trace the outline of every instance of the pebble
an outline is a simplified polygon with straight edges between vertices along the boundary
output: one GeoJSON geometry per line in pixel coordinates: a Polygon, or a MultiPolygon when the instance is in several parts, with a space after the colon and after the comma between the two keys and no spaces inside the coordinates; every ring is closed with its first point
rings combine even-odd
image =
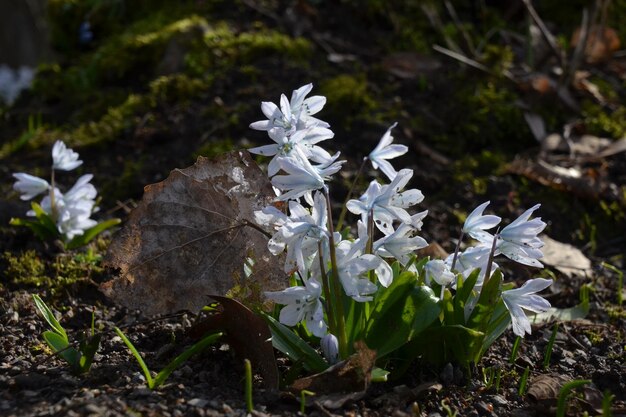
{"type": "Polygon", "coordinates": [[[193,398],[186,403],[189,405],[195,407],[204,408],[210,402],[206,400],[199,398],[193,398]]]}
{"type": "Polygon", "coordinates": [[[493,414],[493,407],[483,401],[479,401],[475,403],[475,407],[481,415],[485,415],[490,416],[493,414]]]}
{"type": "Polygon", "coordinates": [[[503,397],[499,395],[492,395],[494,396],[490,396],[490,402],[491,400],[494,404],[495,405],[500,406],[500,407],[509,405],[509,402],[503,397]]]}

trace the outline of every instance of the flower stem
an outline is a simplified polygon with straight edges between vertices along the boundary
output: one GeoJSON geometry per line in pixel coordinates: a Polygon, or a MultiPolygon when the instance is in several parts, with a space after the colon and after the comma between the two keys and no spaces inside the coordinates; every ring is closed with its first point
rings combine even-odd
{"type": "Polygon", "coordinates": [[[338,219],[337,228],[340,231],[347,212],[347,203],[351,197],[357,182],[361,174],[368,159],[367,157],[364,157],[360,167],[355,176],[352,183],[350,188],[347,194],[344,202],[338,219]]]}
{"type": "Polygon", "coordinates": [[[330,326],[330,333],[335,334],[337,330],[337,323],[334,314],[334,302],[331,297],[331,293],[330,288],[328,277],[325,270],[325,264],[323,258],[323,253],[321,241],[317,243],[318,245],[320,268],[322,280],[322,284],[324,295],[326,302],[326,310],[330,326]]]}
{"type": "Polygon", "coordinates": [[[493,239],[492,246],[489,257],[488,262],[486,266],[482,289],[483,287],[484,289],[490,277],[493,263],[493,260],[497,243],[497,241],[499,237],[499,229],[498,227],[495,234],[493,239]]]}
{"type": "Polygon", "coordinates": [[[450,268],[451,272],[455,273],[454,272],[459,251],[460,250],[460,246],[464,236],[464,231],[462,230],[458,240],[457,243],[454,254],[452,263],[450,268]]]}
{"type": "Polygon", "coordinates": [[[329,240],[329,249],[331,261],[333,293],[334,297],[335,317],[337,327],[337,331],[336,335],[338,339],[339,350],[339,354],[342,359],[345,359],[348,355],[349,348],[348,346],[345,325],[345,316],[342,297],[342,290],[337,265],[334,236],[334,230],[332,216],[332,209],[328,189],[325,185],[324,190],[324,195],[326,199],[328,218],[329,240]]]}
{"type": "Polygon", "coordinates": [[[51,216],[53,221],[56,222],[57,220],[57,211],[55,199],[55,172],[54,168],[52,168],[51,173],[51,187],[49,192],[51,209],[51,216]]]}

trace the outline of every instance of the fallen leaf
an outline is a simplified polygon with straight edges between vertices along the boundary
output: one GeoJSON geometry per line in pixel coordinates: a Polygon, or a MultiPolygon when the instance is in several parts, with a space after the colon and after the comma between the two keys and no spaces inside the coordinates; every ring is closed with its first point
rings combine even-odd
{"type": "Polygon", "coordinates": [[[262,376],[264,385],[268,389],[277,390],[279,385],[279,376],[271,340],[272,335],[265,321],[241,303],[233,299],[216,295],[207,296],[220,304],[217,311],[212,312],[205,318],[198,321],[190,330],[190,336],[201,339],[205,334],[215,331],[224,331],[226,341],[232,348],[241,360],[249,359],[253,368],[262,376]]]}
{"type": "Polygon", "coordinates": [[[544,245],[542,249],[544,255],[541,261],[545,264],[554,267],[569,278],[576,275],[586,277],[591,276],[592,270],[591,261],[577,248],[569,244],[559,242],[545,235],[541,236],[544,245]]]}
{"type": "Polygon", "coordinates": [[[564,384],[569,381],[566,377],[559,375],[542,374],[531,379],[529,383],[529,388],[527,392],[528,397],[532,400],[546,404],[556,404],[560,391],[564,384]]]}
{"type": "Polygon", "coordinates": [[[399,78],[404,79],[413,79],[423,75],[431,74],[439,69],[442,65],[440,61],[434,57],[413,52],[399,52],[386,56],[383,60],[382,64],[385,70],[399,78]]]}
{"type": "MultiPolygon", "coordinates": [[[[617,33],[614,29],[608,27],[596,26],[589,28],[585,46],[585,61],[592,64],[603,62],[608,60],[612,57],[614,52],[620,49],[621,43],[617,33]]],[[[573,33],[570,44],[572,48],[575,48],[581,40],[581,28],[577,28],[573,33]]]]}
{"type": "MultiPolygon", "coordinates": [[[[288,389],[295,394],[299,394],[303,390],[313,391],[316,395],[337,394],[346,393],[350,394],[359,393],[366,391],[369,385],[371,378],[371,374],[376,358],[376,351],[369,349],[362,340],[355,343],[356,352],[347,359],[332,366],[320,373],[295,380],[288,389]]],[[[320,401],[319,396],[316,401],[320,401]]]]}
{"type": "Polygon", "coordinates": [[[281,290],[288,284],[280,262],[267,251],[267,235],[251,222],[254,211],[261,209],[272,201],[274,194],[269,181],[246,151],[228,153],[212,161],[201,156],[192,167],[173,170],[165,181],[145,187],[143,199],[133,211],[122,230],[114,236],[105,259],[105,265],[120,271],[116,278],[100,285],[104,294],[125,307],[139,310],[148,315],[169,313],[182,310],[198,311],[205,305],[207,294],[226,295],[233,294],[245,304],[261,304],[264,290],[281,290]],[[243,273],[243,267],[248,258],[254,259],[254,268],[250,277],[243,273]]]}

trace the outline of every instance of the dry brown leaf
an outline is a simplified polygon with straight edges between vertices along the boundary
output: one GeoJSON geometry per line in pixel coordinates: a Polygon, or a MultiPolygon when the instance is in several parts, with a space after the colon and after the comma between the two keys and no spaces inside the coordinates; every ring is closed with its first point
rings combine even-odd
{"type": "Polygon", "coordinates": [[[351,394],[364,392],[368,387],[370,382],[372,370],[376,359],[376,351],[370,349],[361,341],[355,343],[356,352],[346,360],[338,363],[320,373],[310,376],[298,379],[288,388],[292,393],[298,394],[303,390],[313,391],[317,395],[347,393],[351,394]]]}
{"type": "Polygon", "coordinates": [[[181,310],[199,311],[206,303],[208,294],[225,295],[230,294],[248,304],[260,304],[264,290],[278,290],[285,287],[287,282],[281,267],[282,263],[267,251],[267,236],[251,222],[255,210],[261,209],[271,202],[274,193],[265,175],[245,151],[227,153],[213,161],[200,157],[192,167],[173,170],[165,181],[145,187],[143,199],[131,214],[123,229],[113,237],[104,265],[117,269],[119,274],[115,279],[101,285],[101,290],[116,302],[129,308],[138,309],[147,315],[168,313],[181,310]],[[243,273],[243,266],[248,256],[255,260],[252,276],[246,277],[243,273]]]}
{"type": "Polygon", "coordinates": [[[265,389],[277,390],[279,385],[279,376],[271,340],[271,333],[266,322],[242,304],[233,299],[214,295],[208,296],[219,303],[219,309],[197,323],[190,330],[190,335],[198,339],[211,332],[218,331],[224,331],[226,341],[241,360],[249,359],[253,368],[262,376],[265,389]]]}
{"type": "Polygon", "coordinates": [[[552,266],[564,274],[569,277],[576,275],[587,277],[591,276],[592,271],[591,262],[581,251],[574,246],[556,241],[545,235],[541,237],[544,244],[542,250],[544,255],[541,261],[547,265],[552,266]]]}
{"type": "MultiPolygon", "coordinates": [[[[592,64],[606,61],[610,59],[615,51],[620,49],[621,43],[616,31],[610,27],[592,26],[589,30],[585,47],[585,61],[592,64]]],[[[570,44],[574,49],[580,41],[581,29],[577,28],[573,34],[570,44]]]]}
{"type": "Polygon", "coordinates": [[[541,374],[536,377],[531,379],[529,383],[529,388],[527,394],[534,401],[543,403],[547,405],[556,403],[561,389],[565,383],[570,382],[567,378],[561,375],[541,374]]]}
{"type": "Polygon", "coordinates": [[[385,57],[382,62],[383,67],[390,73],[402,79],[410,79],[417,78],[418,76],[430,74],[441,68],[441,62],[436,58],[426,55],[413,52],[398,52],[385,57]]]}

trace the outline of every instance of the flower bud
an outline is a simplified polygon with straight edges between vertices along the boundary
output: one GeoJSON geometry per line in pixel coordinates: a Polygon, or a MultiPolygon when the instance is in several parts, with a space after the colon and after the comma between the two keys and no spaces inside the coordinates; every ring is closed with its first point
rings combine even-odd
{"type": "Polygon", "coordinates": [[[339,355],[338,340],[334,335],[329,333],[322,338],[320,342],[321,348],[324,356],[331,365],[337,362],[339,355]]]}

